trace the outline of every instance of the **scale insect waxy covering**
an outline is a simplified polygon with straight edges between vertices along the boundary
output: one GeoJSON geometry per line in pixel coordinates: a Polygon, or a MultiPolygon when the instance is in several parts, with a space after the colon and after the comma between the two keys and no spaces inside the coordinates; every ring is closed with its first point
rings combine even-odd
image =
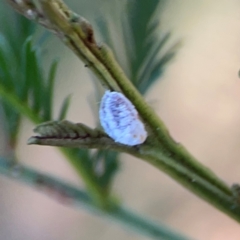
{"type": "Polygon", "coordinates": [[[145,129],[144,125],[139,118],[138,113],[134,106],[122,93],[116,92],[106,91],[102,98],[99,111],[100,121],[101,125],[107,134],[116,142],[127,145],[132,146],[136,145],[141,144],[145,141],[147,137],[147,133],[145,129]]]}

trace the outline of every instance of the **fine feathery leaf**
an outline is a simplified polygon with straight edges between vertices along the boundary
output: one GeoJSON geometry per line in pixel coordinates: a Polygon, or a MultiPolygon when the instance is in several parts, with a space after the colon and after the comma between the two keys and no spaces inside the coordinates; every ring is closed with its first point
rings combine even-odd
{"type": "MultiPolygon", "coordinates": [[[[127,42],[124,43],[131,48],[131,54],[128,55],[130,66],[131,64],[131,74],[130,78],[141,93],[144,94],[160,75],[162,73],[165,66],[167,62],[161,60],[167,56],[172,57],[172,53],[171,49],[165,53],[166,54],[159,58],[159,54],[165,45],[170,36],[169,32],[166,36],[161,39],[159,38],[156,31],[157,31],[158,22],[155,17],[156,10],[164,3],[164,1],[154,0],[149,2],[143,1],[133,0],[128,3],[126,7],[127,13],[127,21],[129,28],[129,33],[127,34],[131,36],[131,41],[132,45],[127,42]],[[139,74],[141,72],[144,74],[139,74]]],[[[125,41],[129,40],[125,38],[125,41]]]]}
{"type": "MultiPolygon", "coordinates": [[[[2,87],[2,91],[14,91],[15,87],[14,83],[17,79],[21,81],[21,74],[18,74],[17,71],[16,61],[15,60],[13,51],[7,40],[4,35],[0,33],[0,84],[2,87]]],[[[10,104],[1,96],[0,97],[0,103],[2,107],[3,112],[5,116],[0,120],[5,120],[5,127],[6,133],[8,133],[11,144],[12,145],[14,145],[16,137],[20,119],[19,114],[15,111],[17,110],[12,109],[10,104]]]]}
{"type": "Polygon", "coordinates": [[[63,102],[60,110],[58,119],[59,121],[65,119],[70,105],[71,99],[71,95],[68,95],[64,100],[63,102]]]}
{"type": "Polygon", "coordinates": [[[3,26],[2,31],[0,34],[0,92],[3,94],[0,94],[0,102],[3,112],[5,116],[0,120],[4,120],[6,128],[5,127],[6,132],[9,136],[10,143],[13,147],[16,141],[19,128],[20,119],[20,115],[18,111],[14,108],[12,106],[13,103],[17,103],[22,100],[25,107],[29,87],[26,81],[27,79],[24,75],[22,64],[24,64],[23,54],[21,53],[23,44],[26,46],[24,43],[25,39],[32,33],[34,29],[33,27],[34,25],[23,17],[16,14],[11,14],[12,18],[16,24],[12,24],[11,22],[6,22],[3,26]]]}
{"type": "Polygon", "coordinates": [[[149,51],[148,55],[146,55],[145,60],[142,64],[142,65],[138,71],[137,75],[138,83],[138,88],[141,93],[145,93],[148,88],[152,85],[163,72],[165,65],[171,60],[174,55],[176,48],[177,44],[176,44],[169,50],[165,52],[162,56],[158,58],[156,54],[160,53],[162,48],[164,48],[170,37],[169,33],[159,39],[158,43],[154,43],[150,50],[149,51]]]}
{"type": "MultiPolygon", "coordinates": [[[[48,121],[52,119],[53,90],[57,67],[57,61],[53,62],[49,71],[48,78],[45,79],[42,68],[38,50],[33,46],[32,37],[28,37],[22,46],[18,46],[19,56],[15,56],[12,46],[8,44],[8,39],[2,34],[0,34],[0,92],[1,90],[0,99],[0,103],[2,106],[3,111],[5,115],[6,125],[12,142],[14,142],[17,136],[20,118],[20,114],[26,115],[36,122],[43,121],[48,121]],[[21,112],[16,111],[16,107],[15,109],[12,104],[22,105],[17,109],[21,112]]],[[[67,104],[65,103],[63,109],[67,110],[67,104]]]]}
{"type": "Polygon", "coordinates": [[[44,121],[49,121],[54,118],[53,117],[52,115],[53,111],[52,107],[53,105],[54,87],[55,82],[56,78],[56,74],[59,62],[59,61],[56,60],[52,62],[52,63],[49,70],[47,80],[45,84],[45,87],[43,87],[44,91],[44,99],[42,99],[43,103],[43,109],[44,107],[43,113],[43,117],[44,121]]]}
{"type": "Polygon", "coordinates": [[[108,197],[111,192],[111,187],[113,182],[113,178],[115,175],[118,169],[119,165],[119,161],[118,157],[119,155],[117,152],[103,149],[92,151],[88,149],[80,148],[82,149],[74,148],[68,150],[72,153],[79,162],[84,169],[95,179],[96,183],[99,187],[101,190],[103,194],[103,196],[108,197]]]}
{"type": "Polygon", "coordinates": [[[14,56],[14,53],[8,41],[4,35],[5,34],[0,33],[0,75],[1,79],[0,81],[9,89],[13,88],[13,83],[15,75],[16,69],[16,64],[14,56]],[[9,71],[10,64],[12,65],[11,67],[11,71],[9,71]]]}
{"type": "MultiPolygon", "coordinates": [[[[165,2],[162,0],[155,0],[148,2],[144,0],[132,0],[127,2],[125,9],[122,14],[121,23],[121,28],[113,33],[120,32],[126,49],[126,57],[127,65],[122,62],[121,66],[125,66],[125,71],[129,73],[129,77],[137,89],[144,95],[149,88],[161,75],[166,65],[172,58],[176,49],[176,43],[172,46],[163,54],[161,54],[162,50],[166,45],[170,37],[170,32],[162,36],[164,37],[158,37],[157,31],[159,31],[158,27],[159,23],[156,19],[155,13],[157,9],[161,7],[165,2]]],[[[108,43],[115,52],[117,51],[111,32],[110,26],[106,17],[102,17],[97,21],[97,25],[100,30],[101,35],[103,35],[104,41],[108,43]]],[[[115,24],[116,28],[119,25],[115,24]]],[[[119,19],[115,20],[115,22],[119,19]]]]}
{"type": "Polygon", "coordinates": [[[119,158],[119,153],[115,151],[111,150],[97,150],[93,156],[92,157],[95,166],[94,167],[95,171],[98,176],[98,180],[103,189],[107,190],[105,191],[110,191],[111,184],[113,179],[119,168],[119,163],[120,165],[119,158]]]}
{"type": "Polygon", "coordinates": [[[9,18],[3,18],[4,23],[0,26],[3,26],[2,31],[6,37],[12,49],[15,56],[14,56],[17,60],[19,63],[21,54],[21,48],[25,41],[28,36],[33,35],[33,34],[36,28],[36,25],[32,22],[28,20],[24,17],[20,15],[15,13],[9,12],[8,14],[12,17],[9,22],[9,18]]]}

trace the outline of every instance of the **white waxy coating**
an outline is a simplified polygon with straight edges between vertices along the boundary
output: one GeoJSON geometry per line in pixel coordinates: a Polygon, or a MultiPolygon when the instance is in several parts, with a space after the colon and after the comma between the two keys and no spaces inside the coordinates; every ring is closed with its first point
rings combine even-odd
{"type": "Polygon", "coordinates": [[[141,121],[138,116],[138,113],[134,106],[122,93],[106,91],[102,98],[99,111],[100,121],[101,125],[107,134],[116,142],[127,145],[132,146],[136,145],[141,144],[145,141],[147,137],[147,133],[142,122],[141,121]]]}

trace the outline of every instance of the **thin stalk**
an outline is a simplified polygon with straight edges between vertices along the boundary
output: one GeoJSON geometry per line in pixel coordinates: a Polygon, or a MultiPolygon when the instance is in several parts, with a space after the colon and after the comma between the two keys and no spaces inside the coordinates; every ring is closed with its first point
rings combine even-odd
{"type": "MultiPolygon", "coordinates": [[[[97,143],[95,138],[89,138],[87,144],[85,143],[85,139],[77,138],[59,139],[54,136],[48,137],[44,136],[42,137],[31,138],[30,144],[48,145],[55,146],[82,147],[102,149],[109,149],[110,145],[112,150],[113,150],[130,154],[145,161],[168,174],[180,184],[209,203],[239,222],[240,222],[240,206],[237,202],[237,197],[233,195],[233,191],[227,185],[223,183],[221,188],[201,176],[201,172],[204,171],[211,173],[209,170],[200,163],[198,163],[199,174],[197,171],[192,171],[187,167],[170,156],[166,156],[158,146],[149,145],[145,143],[137,147],[131,147],[119,144],[108,138],[99,138],[97,143]]],[[[48,124],[48,131],[51,123],[48,124]]]]}
{"type": "Polygon", "coordinates": [[[35,189],[42,190],[44,193],[52,196],[62,203],[68,204],[72,206],[80,207],[91,211],[96,214],[106,218],[109,221],[114,220],[112,221],[117,222],[130,229],[134,230],[135,232],[153,239],[172,240],[189,240],[189,239],[174,231],[168,227],[162,224],[153,222],[153,221],[139,215],[135,213],[124,207],[118,207],[112,202],[112,207],[108,210],[104,210],[100,208],[96,205],[94,200],[85,192],[75,187],[61,181],[48,175],[43,174],[22,165],[16,165],[4,159],[0,158],[0,173],[32,187],[35,189]]]}

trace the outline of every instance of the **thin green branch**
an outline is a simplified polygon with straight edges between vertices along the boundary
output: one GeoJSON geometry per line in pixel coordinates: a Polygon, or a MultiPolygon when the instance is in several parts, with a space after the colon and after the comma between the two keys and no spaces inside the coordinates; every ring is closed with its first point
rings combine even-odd
{"type": "Polygon", "coordinates": [[[149,140],[139,146],[131,147],[125,145],[119,144],[115,142],[103,133],[97,129],[92,129],[80,124],[76,124],[66,121],[55,121],[53,122],[48,122],[40,125],[35,128],[35,132],[39,135],[31,138],[30,137],[29,144],[49,145],[54,146],[60,146],[86,148],[109,149],[130,154],[142,159],[168,174],[179,183],[203,199],[207,201],[219,209],[238,221],[240,221],[240,205],[236,203],[236,199],[233,195],[232,190],[205,167],[199,163],[192,163],[197,165],[200,173],[191,170],[191,166],[185,166],[180,162],[176,162],[176,160],[170,156],[166,156],[158,146],[159,145],[153,145],[149,140]],[[201,176],[201,172],[204,172],[211,174],[212,178],[216,178],[217,184],[210,182],[201,176]],[[61,132],[61,127],[64,127],[65,133],[61,132]],[[221,188],[217,187],[221,184],[221,188]]]}
{"type": "Polygon", "coordinates": [[[6,176],[14,179],[41,191],[49,196],[51,196],[58,201],[69,205],[78,207],[86,209],[92,212],[102,216],[108,219],[119,223],[128,228],[129,228],[142,235],[144,235],[153,239],[174,240],[186,240],[189,239],[177,233],[165,226],[159,223],[156,223],[150,220],[140,216],[123,207],[116,206],[112,201],[111,206],[108,210],[101,209],[96,205],[94,200],[85,192],[77,188],[45,174],[40,173],[34,170],[18,164],[19,163],[10,162],[4,159],[0,158],[0,173],[6,176]]]}

